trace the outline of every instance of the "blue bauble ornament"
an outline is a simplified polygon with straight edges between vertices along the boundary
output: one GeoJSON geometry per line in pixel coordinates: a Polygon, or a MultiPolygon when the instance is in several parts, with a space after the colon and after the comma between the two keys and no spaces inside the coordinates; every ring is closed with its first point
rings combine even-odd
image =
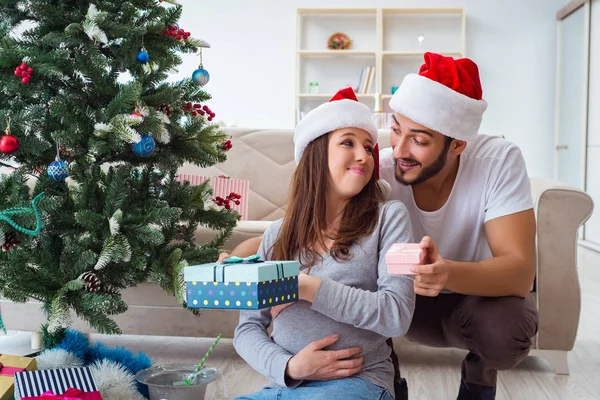
{"type": "Polygon", "coordinates": [[[50,178],[58,182],[64,181],[69,175],[68,166],[66,162],[61,160],[57,160],[49,164],[48,169],[48,174],[50,178]]]}
{"type": "Polygon", "coordinates": [[[142,49],[137,55],[137,59],[140,63],[144,64],[148,62],[149,60],[149,56],[148,52],[144,49],[142,49]]]}
{"type": "Polygon", "coordinates": [[[138,156],[143,157],[147,157],[153,154],[155,147],[155,141],[151,136],[147,135],[142,135],[141,141],[132,145],[132,151],[138,156]]]}
{"type": "Polygon", "coordinates": [[[201,67],[200,68],[195,70],[192,75],[192,78],[193,82],[201,86],[203,86],[207,84],[210,78],[208,71],[201,67]]]}

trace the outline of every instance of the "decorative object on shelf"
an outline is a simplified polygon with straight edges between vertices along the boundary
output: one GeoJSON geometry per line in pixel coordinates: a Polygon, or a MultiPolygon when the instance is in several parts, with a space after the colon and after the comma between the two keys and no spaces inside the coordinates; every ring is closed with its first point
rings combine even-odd
{"type": "Polygon", "coordinates": [[[14,71],[14,75],[20,78],[21,78],[21,82],[22,84],[26,84],[30,81],[32,73],[34,72],[33,68],[29,67],[27,63],[25,62],[24,62],[18,66],[14,71]]]}
{"type": "Polygon", "coordinates": [[[318,94],[319,92],[319,86],[318,82],[310,82],[309,85],[308,93],[311,94],[318,94]]]}
{"type": "Polygon", "coordinates": [[[139,62],[143,64],[147,63],[149,60],[149,55],[145,48],[143,46],[139,52],[138,51],[137,57],[136,57],[139,62]]]}
{"type": "Polygon", "coordinates": [[[210,48],[210,45],[206,42],[202,41],[200,46],[200,50],[199,54],[200,60],[199,67],[192,74],[192,78],[193,82],[200,86],[204,86],[209,82],[210,76],[208,72],[203,65],[202,52],[203,48],[210,48]]]}
{"type": "Polygon", "coordinates": [[[363,68],[361,72],[359,83],[356,92],[358,94],[364,94],[371,93],[372,88],[375,81],[376,68],[373,64],[373,66],[368,66],[363,68]]]}
{"type": "Polygon", "coordinates": [[[328,40],[328,49],[333,50],[345,50],[350,48],[352,42],[347,35],[343,33],[337,32],[330,36],[328,40]]]}
{"type": "Polygon", "coordinates": [[[420,34],[417,36],[417,40],[418,42],[419,48],[422,48],[423,43],[425,39],[425,38],[424,34],[420,34]]]}
{"type": "Polygon", "coordinates": [[[132,144],[132,150],[137,156],[142,157],[147,157],[152,155],[155,149],[155,142],[153,138],[149,135],[143,134],[140,141],[137,143],[132,144]]]}
{"type": "Polygon", "coordinates": [[[395,93],[399,87],[400,86],[392,86],[391,89],[391,93],[392,95],[395,94],[395,93]]]}
{"type": "Polygon", "coordinates": [[[372,117],[377,129],[385,129],[387,126],[387,114],[383,113],[382,108],[381,101],[381,97],[378,92],[375,97],[375,108],[372,117]]]}
{"type": "Polygon", "coordinates": [[[10,116],[7,122],[7,126],[4,132],[4,135],[0,137],[0,152],[7,154],[12,154],[18,151],[19,147],[19,143],[17,138],[11,134],[10,125],[10,116]]]}

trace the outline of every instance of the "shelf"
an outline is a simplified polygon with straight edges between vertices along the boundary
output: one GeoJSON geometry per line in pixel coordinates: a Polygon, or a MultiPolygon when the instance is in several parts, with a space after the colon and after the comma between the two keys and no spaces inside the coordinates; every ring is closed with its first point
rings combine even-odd
{"type": "MultiPolygon", "coordinates": [[[[426,51],[383,51],[382,54],[384,56],[422,56],[424,55],[426,51]]],[[[452,52],[436,51],[426,50],[428,51],[441,54],[448,56],[453,56],[462,57],[462,53],[458,51],[456,52],[452,52]]]]}
{"type": "Polygon", "coordinates": [[[382,11],[383,15],[396,14],[456,14],[463,15],[463,9],[459,8],[420,8],[388,9],[384,8],[382,11]]]}
{"type": "Polygon", "coordinates": [[[320,9],[297,9],[297,13],[300,15],[309,15],[332,14],[377,14],[377,9],[365,8],[364,9],[360,8],[352,8],[348,9],[340,8],[328,9],[326,8],[320,9]]]}
{"type": "MultiPolygon", "coordinates": [[[[333,97],[335,93],[328,93],[330,94],[325,93],[313,94],[306,93],[302,93],[297,96],[302,99],[313,99],[318,100],[325,99],[329,99],[333,97]]],[[[371,99],[375,98],[376,95],[367,93],[368,94],[356,94],[357,98],[360,99],[371,99]]]]}
{"type": "Polygon", "coordinates": [[[454,7],[436,8],[421,7],[417,8],[347,8],[297,8],[295,94],[295,122],[316,107],[328,101],[339,88],[360,86],[365,68],[374,67],[374,74],[368,93],[356,95],[360,102],[368,106],[371,110],[388,112],[392,88],[400,85],[407,74],[418,72],[423,62],[423,55],[429,51],[460,59],[465,56],[466,14],[463,8],[454,7]],[[343,32],[353,41],[349,50],[329,50],[326,43],[334,32],[343,32]],[[311,81],[319,83],[321,92],[315,94],[308,93],[311,81]]]}
{"type": "Polygon", "coordinates": [[[300,50],[296,52],[299,56],[306,57],[328,57],[351,56],[376,56],[376,51],[346,50],[315,50],[317,51],[309,50],[300,50]]]}

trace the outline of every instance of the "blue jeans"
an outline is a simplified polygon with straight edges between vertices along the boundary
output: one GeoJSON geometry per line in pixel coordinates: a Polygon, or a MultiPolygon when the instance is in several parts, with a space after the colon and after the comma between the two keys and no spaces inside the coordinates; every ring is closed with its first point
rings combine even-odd
{"type": "Polygon", "coordinates": [[[295,388],[270,388],[246,395],[237,397],[233,400],[321,400],[342,399],[365,400],[392,400],[394,399],[387,389],[381,387],[361,378],[355,377],[351,377],[337,380],[323,381],[308,381],[295,388]]]}

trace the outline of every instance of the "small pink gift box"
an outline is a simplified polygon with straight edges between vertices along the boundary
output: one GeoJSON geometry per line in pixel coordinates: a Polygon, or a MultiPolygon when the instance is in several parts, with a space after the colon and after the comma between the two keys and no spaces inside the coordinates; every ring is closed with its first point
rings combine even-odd
{"type": "Polygon", "coordinates": [[[404,274],[415,275],[411,270],[411,266],[420,264],[422,259],[424,258],[424,250],[420,248],[418,243],[394,243],[386,253],[385,258],[388,268],[388,274],[404,274]]]}

